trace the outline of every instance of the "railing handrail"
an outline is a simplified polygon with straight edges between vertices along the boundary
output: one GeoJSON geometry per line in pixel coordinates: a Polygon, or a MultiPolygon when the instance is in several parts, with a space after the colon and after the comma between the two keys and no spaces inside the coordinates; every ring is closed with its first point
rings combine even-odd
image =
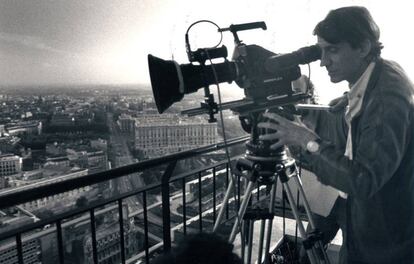
{"type": "Polygon", "coordinates": [[[180,152],[152,159],[142,161],[128,165],[96,173],[49,184],[28,189],[16,190],[7,190],[0,193],[0,209],[5,208],[39,199],[83,187],[88,186],[113,179],[125,176],[134,173],[139,172],[156,167],[163,164],[167,164],[173,161],[177,161],[198,155],[222,149],[226,147],[244,143],[250,136],[242,136],[219,143],[180,152]]]}

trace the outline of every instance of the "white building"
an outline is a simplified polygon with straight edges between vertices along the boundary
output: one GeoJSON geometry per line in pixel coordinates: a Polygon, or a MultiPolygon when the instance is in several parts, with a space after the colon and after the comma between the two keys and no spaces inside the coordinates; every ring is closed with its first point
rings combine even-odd
{"type": "Polygon", "coordinates": [[[22,171],[22,158],[19,156],[12,154],[6,154],[0,156],[0,177],[2,177],[11,175],[19,173],[22,171]]]}
{"type": "MultiPolygon", "coordinates": [[[[52,206],[57,203],[61,202],[65,202],[65,204],[70,205],[69,203],[75,203],[76,200],[82,193],[90,191],[92,187],[90,186],[83,187],[66,192],[49,196],[28,202],[23,204],[23,208],[30,211],[39,209],[39,208],[47,206],[52,206]]],[[[86,176],[88,173],[88,169],[73,169],[65,174],[46,179],[40,179],[24,181],[19,182],[21,185],[10,191],[15,191],[18,189],[29,189],[50,184],[53,183],[80,177],[86,176]]],[[[43,170],[43,173],[47,174],[45,170],[43,170]]]]}
{"type": "Polygon", "coordinates": [[[151,158],[173,153],[216,143],[218,135],[217,130],[217,125],[214,123],[210,123],[200,118],[182,120],[173,115],[161,116],[146,116],[137,120],[137,124],[135,130],[135,149],[142,151],[145,156],[151,158]]]}
{"type": "Polygon", "coordinates": [[[29,121],[25,122],[20,122],[16,124],[10,126],[6,126],[7,133],[11,136],[15,135],[28,134],[33,134],[38,135],[42,134],[42,122],[38,121],[29,121]]]}

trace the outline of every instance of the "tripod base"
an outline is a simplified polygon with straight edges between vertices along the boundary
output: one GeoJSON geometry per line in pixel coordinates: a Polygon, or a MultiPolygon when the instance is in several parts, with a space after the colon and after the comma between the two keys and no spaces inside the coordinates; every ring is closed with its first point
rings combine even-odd
{"type": "MultiPolygon", "coordinates": [[[[260,248],[260,244],[265,243],[261,237],[260,233],[262,232],[262,221],[255,221],[252,234],[253,239],[249,245],[241,241],[241,236],[239,232],[234,241],[235,252],[241,252],[241,256],[245,263],[261,263],[259,264],[267,263],[271,264],[278,263],[290,264],[301,263],[297,261],[300,259],[299,252],[300,252],[302,239],[300,237],[296,237],[296,242],[294,237],[295,229],[295,220],[288,218],[286,224],[289,235],[284,233],[280,228],[283,224],[283,218],[277,216],[273,219],[272,228],[272,233],[270,241],[270,247],[268,252],[260,248]],[[273,256],[277,256],[278,260],[284,259],[285,260],[293,260],[296,262],[275,262],[276,258],[273,256]],[[251,253],[247,252],[251,249],[251,253]],[[243,246],[246,248],[243,250],[243,246]],[[250,255],[250,258],[246,257],[250,255]],[[279,257],[283,255],[283,258],[279,257]]],[[[267,234],[267,231],[263,232],[267,234]]]]}
{"type": "MultiPolygon", "coordinates": [[[[308,264],[311,262],[307,258],[301,255],[300,250],[300,246],[303,241],[300,237],[296,237],[292,235],[285,235],[276,243],[275,247],[271,249],[270,258],[271,263],[291,263],[308,264]]],[[[340,245],[334,244],[330,244],[327,250],[327,254],[331,264],[338,264],[340,245]]]]}
{"type": "MultiPolygon", "coordinates": [[[[258,256],[258,263],[262,263],[262,256],[265,264],[276,263],[286,263],[284,262],[270,262],[270,247],[272,236],[273,217],[268,216],[274,215],[277,181],[277,179],[280,179],[288,200],[301,237],[305,238],[303,244],[307,255],[311,264],[329,264],[330,262],[322,244],[320,236],[316,236],[317,233],[311,234],[307,234],[303,223],[291,189],[287,182],[293,179],[304,202],[305,210],[309,220],[310,227],[314,230],[315,226],[312,217],[309,205],[306,199],[298,173],[294,159],[285,159],[275,164],[270,160],[261,160],[260,157],[256,159],[246,158],[239,159],[236,167],[240,172],[244,171],[248,172],[245,176],[248,181],[231,234],[229,240],[232,244],[240,231],[240,235],[242,247],[242,258],[251,264],[254,226],[254,221],[261,220],[259,249],[258,256]],[[256,184],[263,184],[271,188],[267,214],[258,214],[245,218],[247,209],[249,205],[252,192],[256,184]],[[274,170],[270,172],[271,165],[274,165],[274,170]],[[244,249],[247,245],[247,249],[246,258],[244,249]]],[[[218,218],[216,224],[220,223],[221,217],[224,207],[222,207],[218,218]]],[[[232,185],[230,185],[226,195],[230,192],[232,185]]]]}
{"type": "Polygon", "coordinates": [[[297,237],[285,234],[283,237],[281,237],[269,255],[270,263],[301,263],[300,248],[301,242],[302,244],[302,239],[297,237]]]}

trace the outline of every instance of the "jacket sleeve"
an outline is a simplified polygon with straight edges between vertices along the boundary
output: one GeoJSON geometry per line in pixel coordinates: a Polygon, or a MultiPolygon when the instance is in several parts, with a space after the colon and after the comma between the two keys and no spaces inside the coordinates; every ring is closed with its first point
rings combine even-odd
{"type": "Polygon", "coordinates": [[[394,174],[398,168],[402,160],[412,133],[410,126],[412,121],[412,107],[407,99],[397,93],[391,91],[377,96],[367,104],[359,120],[359,126],[355,132],[359,135],[352,135],[356,139],[353,143],[354,159],[350,160],[330,142],[323,140],[321,144],[320,152],[316,154],[312,154],[308,153],[304,154],[304,158],[310,166],[310,168],[318,177],[322,183],[329,185],[360,199],[365,199],[373,196],[394,174]]]}

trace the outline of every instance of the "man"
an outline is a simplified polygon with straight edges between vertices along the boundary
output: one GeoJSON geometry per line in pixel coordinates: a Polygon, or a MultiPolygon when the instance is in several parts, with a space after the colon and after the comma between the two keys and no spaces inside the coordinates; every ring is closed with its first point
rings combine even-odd
{"type": "Polygon", "coordinates": [[[348,106],[342,119],[335,125],[330,127],[338,137],[345,133],[345,140],[327,140],[301,122],[292,122],[272,113],[265,114],[272,122],[260,123],[259,127],[272,129],[276,132],[261,136],[262,140],[279,140],[271,146],[277,148],[284,145],[301,147],[303,160],[316,175],[321,183],[334,187],[341,192],[341,205],[345,213],[344,239],[339,263],[414,263],[414,90],[413,85],[399,65],[380,57],[382,45],[379,41],[380,30],[366,8],[353,6],[333,10],[316,26],[314,31],[321,49],[321,66],[326,68],[332,82],[348,81],[351,91],[346,95],[348,106]]]}

